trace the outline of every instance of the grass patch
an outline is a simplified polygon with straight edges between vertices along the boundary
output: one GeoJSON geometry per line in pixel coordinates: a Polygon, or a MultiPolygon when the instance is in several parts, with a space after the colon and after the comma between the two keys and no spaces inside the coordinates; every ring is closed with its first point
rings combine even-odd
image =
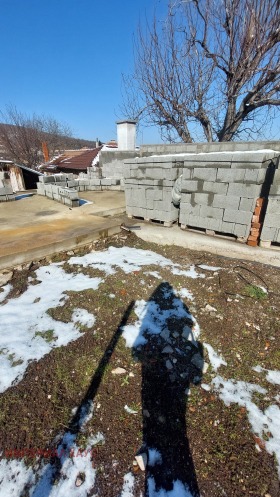
{"type": "Polygon", "coordinates": [[[266,299],[267,297],[267,293],[261,288],[257,286],[253,285],[247,285],[244,290],[245,294],[252,298],[259,300],[266,299]]]}
{"type": "Polygon", "coordinates": [[[47,331],[39,332],[37,331],[35,334],[35,336],[39,336],[43,338],[45,341],[49,343],[55,340],[57,340],[57,337],[55,337],[54,332],[54,330],[45,330],[47,331]]]}

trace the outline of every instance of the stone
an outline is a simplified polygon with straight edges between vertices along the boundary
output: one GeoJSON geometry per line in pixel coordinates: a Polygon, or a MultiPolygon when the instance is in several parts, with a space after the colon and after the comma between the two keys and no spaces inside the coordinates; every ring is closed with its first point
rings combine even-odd
{"type": "Polygon", "coordinates": [[[138,465],[141,470],[141,471],[145,471],[147,464],[148,459],[147,456],[146,451],[135,456],[135,459],[138,465]]]}
{"type": "Polygon", "coordinates": [[[173,348],[169,345],[167,345],[167,347],[166,345],[162,351],[162,353],[167,354],[173,353],[173,348]]]}
{"type": "Polygon", "coordinates": [[[200,356],[202,355],[198,353],[192,356],[191,363],[196,367],[201,370],[203,369],[204,361],[202,356],[200,356]]]}
{"type": "Polygon", "coordinates": [[[167,360],[165,364],[167,369],[169,370],[173,369],[173,366],[170,360],[167,360]]]}
{"type": "Polygon", "coordinates": [[[113,370],[112,369],[112,374],[117,375],[125,374],[127,371],[123,368],[119,367],[117,368],[113,370]]]}

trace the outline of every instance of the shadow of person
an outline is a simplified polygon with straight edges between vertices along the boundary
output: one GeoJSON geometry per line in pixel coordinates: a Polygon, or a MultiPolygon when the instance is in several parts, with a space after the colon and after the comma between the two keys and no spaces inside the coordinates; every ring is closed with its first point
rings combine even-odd
{"type": "Polygon", "coordinates": [[[197,323],[181,299],[177,297],[170,283],[164,282],[158,286],[145,306],[139,334],[138,347],[136,340],[133,352],[135,359],[142,362],[142,403],[143,425],[143,443],[137,454],[147,459],[145,491],[146,497],[162,491],[173,491],[171,495],[179,495],[183,497],[195,497],[200,495],[193,461],[187,435],[187,425],[186,416],[189,390],[191,384],[198,385],[202,379],[203,359],[202,346],[195,338],[193,329],[197,323]]]}

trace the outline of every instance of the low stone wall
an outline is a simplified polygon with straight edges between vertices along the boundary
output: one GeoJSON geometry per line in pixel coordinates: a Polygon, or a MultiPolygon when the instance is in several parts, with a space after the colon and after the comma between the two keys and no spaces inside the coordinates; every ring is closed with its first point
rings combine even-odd
{"type": "Polygon", "coordinates": [[[172,204],[172,189],[176,180],[182,173],[183,162],[176,160],[170,160],[170,158],[140,158],[132,160],[125,160],[124,176],[126,205],[126,211],[129,216],[141,217],[146,220],[151,220],[163,222],[167,226],[178,220],[178,209],[172,204]]]}

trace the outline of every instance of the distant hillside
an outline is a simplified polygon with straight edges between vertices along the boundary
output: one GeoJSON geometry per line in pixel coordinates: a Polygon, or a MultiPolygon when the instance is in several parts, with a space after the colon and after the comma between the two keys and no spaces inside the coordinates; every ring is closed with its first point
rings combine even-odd
{"type": "MultiPolygon", "coordinates": [[[[45,141],[50,144],[49,149],[50,156],[52,156],[56,153],[60,153],[67,149],[74,150],[85,148],[96,148],[96,140],[85,140],[85,139],[68,136],[58,135],[53,141],[53,136],[47,133],[42,133],[41,137],[37,141],[36,147],[41,148],[38,152],[39,156],[38,155],[39,162],[42,162],[43,158],[41,147],[41,141],[45,141]]],[[[13,129],[15,129],[15,136],[17,127],[12,125],[8,125],[0,122],[0,159],[11,160],[15,159],[4,145],[5,141],[1,138],[2,130],[5,136],[5,130],[9,130],[10,137],[13,141],[13,129]]],[[[28,133],[29,131],[31,135],[33,131],[29,128],[28,133]]]]}

